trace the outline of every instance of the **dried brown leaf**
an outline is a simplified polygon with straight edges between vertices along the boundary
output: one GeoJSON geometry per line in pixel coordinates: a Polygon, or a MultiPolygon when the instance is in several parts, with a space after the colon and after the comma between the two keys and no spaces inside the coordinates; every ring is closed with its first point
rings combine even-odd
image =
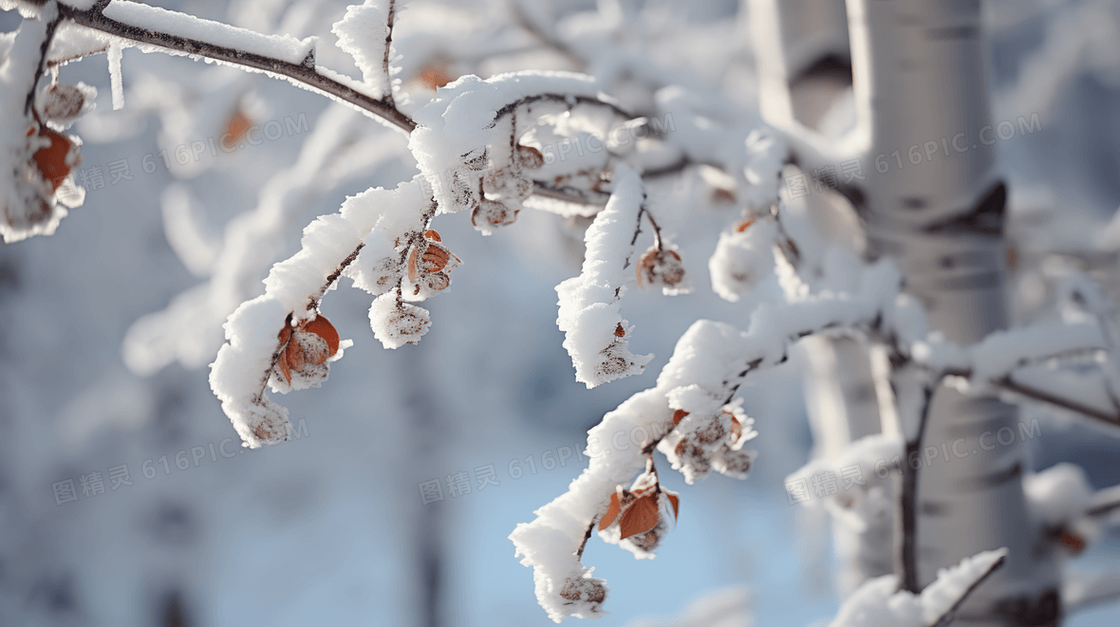
{"type": "Polygon", "coordinates": [[[304,330],[310,333],[314,333],[326,341],[329,350],[328,357],[335,355],[337,353],[340,343],[340,336],[335,328],[326,317],[320,314],[313,320],[307,323],[304,330]]]}
{"type": "Polygon", "coordinates": [[[600,531],[604,530],[611,525],[620,512],[621,507],[618,494],[617,492],[611,494],[610,504],[600,520],[598,528],[600,531]]]}
{"type": "Polygon", "coordinates": [[[656,495],[651,494],[637,499],[631,505],[626,512],[622,513],[620,521],[621,539],[625,539],[631,536],[647,532],[657,525],[659,518],[659,513],[656,495]]]}

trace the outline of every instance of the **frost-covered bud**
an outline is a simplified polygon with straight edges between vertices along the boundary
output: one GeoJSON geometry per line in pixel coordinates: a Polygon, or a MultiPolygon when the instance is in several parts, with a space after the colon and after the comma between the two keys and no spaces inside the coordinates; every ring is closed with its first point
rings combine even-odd
{"type": "Polygon", "coordinates": [[[83,113],[91,110],[97,93],[95,88],[80,83],[76,86],[60,83],[54,83],[39,93],[37,101],[37,109],[46,120],[66,126],[83,113]]]}
{"type": "Polygon", "coordinates": [[[725,405],[714,416],[695,413],[681,415],[676,429],[665,441],[670,448],[668,456],[674,467],[682,473],[689,484],[703,478],[713,470],[734,478],[745,478],[755,456],[754,452],[740,450],[745,442],[757,436],[757,432],[753,430],[753,419],[749,418],[741,408],[742,399],[738,399],[725,405]]]}
{"type": "Polygon", "coordinates": [[[416,344],[424,334],[428,333],[430,322],[430,314],[426,309],[410,304],[397,301],[395,294],[390,292],[376,298],[370,308],[369,317],[375,338],[382,342],[384,347],[395,349],[406,344],[416,344]]]}
{"type": "Polygon", "coordinates": [[[576,614],[586,613],[593,615],[602,613],[601,605],[605,601],[607,590],[604,580],[585,575],[581,577],[568,577],[558,594],[569,603],[577,606],[571,613],[576,614]]]}
{"type": "Polygon", "coordinates": [[[489,152],[487,147],[482,147],[471,151],[463,156],[463,163],[469,169],[476,172],[486,170],[489,164],[489,152]]]}
{"type": "Polygon", "coordinates": [[[247,424],[236,425],[239,433],[244,441],[254,448],[264,445],[273,445],[290,439],[291,425],[287,415],[287,410],[262,395],[260,401],[247,407],[247,424]]]}
{"type": "Polygon", "coordinates": [[[393,288],[401,278],[402,274],[402,265],[398,259],[394,257],[385,257],[375,263],[369,275],[372,279],[374,294],[379,295],[393,288]]]}
{"type": "Polygon", "coordinates": [[[638,285],[661,286],[665,295],[671,295],[687,293],[691,290],[679,253],[672,249],[651,247],[639,259],[636,270],[638,285]]]}
{"type": "Polygon", "coordinates": [[[494,228],[498,228],[509,225],[515,222],[520,209],[510,207],[502,201],[487,199],[483,199],[478,207],[472,212],[471,221],[475,228],[486,235],[492,234],[494,228]]]}
{"type": "Polygon", "coordinates": [[[455,172],[452,176],[449,187],[450,195],[453,205],[447,212],[455,212],[467,209],[473,209],[478,205],[479,199],[475,186],[471,184],[471,179],[463,173],[459,172],[455,172]]]}
{"type": "Polygon", "coordinates": [[[748,475],[754,460],[757,456],[757,450],[727,450],[712,460],[711,467],[719,473],[732,478],[741,479],[745,479],[748,475]]]}
{"type": "Polygon", "coordinates": [[[509,167],[504,167],[490,171],[483,177],[482,186],[485,194],[502,199],[514,199],[518,201],[524,200],[532,194],[534,188],[532,180],[522,176],[509,167]]]}
{"type": "Polygon", "coordinates": [[[775,265],[773,247],[778,237],[777,225],[773,219],[760,219],[752,221],[743,221],[728,231],[721,233],[715,252],[708,262],[714,291],[728,301],[737,302],[742,295],[755,287],[773,274],[775,265]]]}
{"type": "Polygon", "coordinates": [[[517,150],[517,154],[520,166],[526,169],[538,169],[544,165],[544,157],[540,150],[532,146],[518,145],[517,150]]]}

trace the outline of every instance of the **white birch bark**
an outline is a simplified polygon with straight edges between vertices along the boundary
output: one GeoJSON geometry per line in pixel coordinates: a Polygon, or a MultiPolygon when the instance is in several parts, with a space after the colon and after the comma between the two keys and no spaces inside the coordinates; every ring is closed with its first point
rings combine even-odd
{"type": "MultiPolygon", "coordinates": [[[[759,71],[766,120],[788,131],[803,164],[839,166],[838,159],[859,158],[867,179],[842,190],[860,212],[868,232],[870,256],[893,256],[906,278],[906,289],[926,305],[932,327],[954,342],[971,343],[1007,325],[1002,276],[1003,253],[1002,220],[1006,193],[993,168],[992,134],[980,134],[991,123],[978,0],[847,0],[847,12],[857,119],[857,130],[835,143],[813,136],[797,118],[788,87],[805,48],[828,39],[815,34],[800,48],[788,39],[808,29],[791,26],[812,2],[755,1],[751,4],[756,36],[769,30],[773,34],[759,44],[759,71]]],[[[984,550],[1009,547],[1007,563],[962,606],[956,625],[1057,625],[1060,619],[1058,566],[1027,509],[1021,481],[1026,465],[1015,409],[992,398],[968,399],[944,386],[934,393],[923,444],[930,457],[923,457],[918,476],[916,511],[917,587],[933,582],[937,571],[984,550]],[[980,444],[980,436],[1011,428],[1014,441],[987,451],[980,444]],[[966,456],[943,452],[963,438],[966,456]]],[[[851,438],[850,407],[824,412],[817,402],[814,434],[842,441],[851,438]]],[[[840,384],[817,373],[814,377],[823,395],[840,384]]]]}
{"type": "MultiPolygon", "coordinates": [[[[978,0],[852,0],[848,3],[856,105],[867,146],[864,162],[869,168],[867,185],[850,196],[863,201],[859,208],[867,223],[872,254],[893,256],[900,265],[908,290],[926,305],[931,327],[959,343],[971,343],[1007,324],[1002,278],[1003,264],[1002,216],[1006,195],[993,169],[993,148],[982,141],[981,130],[991,122],[978,0]],[[874,166],[886,161],[885,173],[874,166]]],[[[1021,482],[1026,463],[1016,424],[1017,411],[993,398],[969,399],[944,386],[934,393],[923,447],[937,447],[937,458],[923,458],[918,478],[916,535],[919,587],[934,580],[936,572],[980,551],[1005,547],[1011,549],[1005,566],[971,596],[959,613],[957,625],[1056,625],[1059,619],[1057,562],[1041,540],[1039,529],[1027,510],[1021,482]],[[1014,428],[1014,441],[987,452],[980,443],[982,433],[1014,428]],[[942,447],[964,438],[968,456],[942,455],[942,447]]]]}

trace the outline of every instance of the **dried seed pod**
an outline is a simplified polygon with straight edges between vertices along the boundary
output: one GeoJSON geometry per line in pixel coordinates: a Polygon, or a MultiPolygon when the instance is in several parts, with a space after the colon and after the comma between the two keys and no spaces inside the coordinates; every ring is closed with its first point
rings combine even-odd
{"type": "Polygon", "coordinates": [[[78,87],[61,83],[56,83],[47,87],[42,94],[41,112],[47,120],[68,120],[77,116],[85,105],[86,97],[78,87]]]}
{"type": "Polygon", "coordinates": [[[615,336],[621,338],[625,336],[625,331],[621,324],[622,323],[618,323],[614,332],[615,336]]]}
{"type": "Polygon", "coordinates": [[[523,168],[530,169],[536,169],[544,166],[544,157],[540,150],[532,146],[518,145],[517,152],[519,163],[523,168]]]}
{"type": "Polygon", "coordinates": [[[510,168],[506,167],[500,167],[492,170],[486,173],[482,180],[482,188],[484,193],[488,195],[500,195],[505,189],[512,174],[510,168]]]}
{"type": "Polygon", "coordinates": [[[606,589],[601,580],[588,577],[569,577],[559,593],[561,597],[572,603],[587,603],[592,604],[592,611],[597,612],[601,603],[606,599],[606,589]]]}
{"type": "Polygon", "coordinates": [[[487,229],[491,227],[499,227],[506,226],[515,222],[519,211],[518,209],[511,209],[505,204],[496,200],[484,199],[472,213],[471,220],[476,229],[487,229]]]}
{"type": "Polygon", "coordinates": [[[670,288],[674,287],[681,283],[685,275],[680,256],[676,251],[668,249],[659,249],[655,247],[648,249],[640,258],[636,268],[637,280],[640,287],[644,283],[650,285],[660,285],[670,288]]]}
{"type": "Polygon", "coordinates": [[[433,291],[439,291],[447,288],[450,284],[450,276],[444,272],[435,272],[424,277],[423,282],[424,286],[433,291]]]}

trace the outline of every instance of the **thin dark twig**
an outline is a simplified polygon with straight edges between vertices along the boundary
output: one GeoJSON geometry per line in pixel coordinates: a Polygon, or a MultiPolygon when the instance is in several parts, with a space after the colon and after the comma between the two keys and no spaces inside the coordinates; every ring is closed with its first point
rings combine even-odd
{"type": "Polygon", "coordinates": [[[979,586],[990,576],[1004,564],[1005,556],[1000,556],[987,570],[986,572],[973,582],[944,614],[934,623],[929,627],[945,627],[952,623],[955,619],[955,614],[960,607],[979,586]]]}
{"type": "Polygon", "coordinates": [[[595,524],[594,519],[588,526],[583,539],[576,553],[577,560],[582,559],[582,554],[590,537],[591,537],[595,524]]]}
{"type": "Polygon", "coordinates": [[[61,11],[62,5],[58,5],[59,11],[53,19],[47,23],[43,40],[40,47],[40,58],[35,72],[33,78],[30,90],[26,98],[24,110],[24,116],[32,113],[32,109],[37,88],[45,70],[47,53],[59,25],[64,17],[61,11]]]}
{"type": "Polygon", "coordinates": [[[1056,396],[1050,393],[1023,385],[1013,381],[1009,376],[993,382],[995,386],[1021,396],[1075,412],[1113,426],[1120,426],[1120,414],[1110,414],[1070,398],[1056,396]]]}
{"type": "Polygon", "coordinates": [[[896,523],[896,573],[899,578],[900,588],[915,594],[921,592],[918,576],[917,543],[917,502],[918,469],[908,462],[913,455],[919,455],[932,404],[933,386],[928,386],[923,389],[924,397],[917,431],[914,437],[906,441],[904,453],[900,466],[901,473],[896,483],[898,495],[896,523]]]}
{"type": "Polygon", "coordinates": [[[386,78],[386,91],[383,97],[386,103],[396,109],[392,86],[392,78],[390,72],[390,54],[395,12],[395,0],[390,0],[387,18],[387,32],[384,49],[383,68],[386,78]]]}

